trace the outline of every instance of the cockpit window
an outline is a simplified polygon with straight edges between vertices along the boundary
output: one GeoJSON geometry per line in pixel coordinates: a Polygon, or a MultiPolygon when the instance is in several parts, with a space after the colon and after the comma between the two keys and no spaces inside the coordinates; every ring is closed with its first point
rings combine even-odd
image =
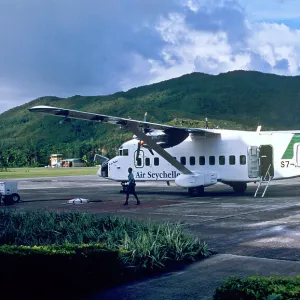
{"type": "Polygon", "coordinates": [[[119,152],[119,156],[122,156],[122,149],[120,149],[119,152]]]}
{"type": "Polygon", "coordinates": [[[123,149],[123,156],[128,156],[128,149],[123,149]]]}

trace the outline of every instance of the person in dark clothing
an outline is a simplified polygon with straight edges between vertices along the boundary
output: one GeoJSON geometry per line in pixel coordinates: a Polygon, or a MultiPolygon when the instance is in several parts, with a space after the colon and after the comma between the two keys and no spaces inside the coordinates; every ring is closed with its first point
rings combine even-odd
{"type": "Polygon", "coordinates": [[[134,176],[132,172],[132,168],[129,168],[128,171],[128,183],[129,181],[126,191],[126,200],[124,204],[122,205],[128,205],[128,199],[130,194],[134,195],[137,201],[136,205],[139,205],[140,203],[140,202],[135,191],[135,183],[134,176]]]}

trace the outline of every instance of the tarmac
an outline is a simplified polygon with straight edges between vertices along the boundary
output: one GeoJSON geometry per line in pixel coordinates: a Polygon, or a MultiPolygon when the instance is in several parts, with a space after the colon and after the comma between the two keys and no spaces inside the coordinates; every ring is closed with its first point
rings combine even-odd
{"type": "Polygon", "coordinates": [[[159,221],[180,222],[188,230],[203,241],[207,242],[211,250],[217,253],[211,257],[192,264],[179,271],[167,273],[161,276],[128,283],[95,295],[93,299],[212,299],[216,288],[222,284],[222,280],[234,275],[242,277],[258,274],[269,276],[274,274],[289,276],[300,275],[300,179],[294,179],[271,182],[264,198],[254,196],[257,184],[249,184],[247,191],[243,196],[234,194],[230,187],[220,184],[207,188],[203,197],[191,198],[184,189],[177,187],[174,183],[169,186],[161,182],[153,182],[137,183],[136,190],[141,201],[141,206],[135,206],[135,200],[132,195],[128,206],[123,206],[125,195],[120,193],[120,184],[100,178],[96,176],[19,179],[18,184],[21,202],[8,208],[20,211],[29,211],[39,209],[43,209],[71,211],[77,210],[102,215],[114,215],[159,221]],[[89,204],[67,204],[68,200],[79,197],[90,200],[89,204]]]}

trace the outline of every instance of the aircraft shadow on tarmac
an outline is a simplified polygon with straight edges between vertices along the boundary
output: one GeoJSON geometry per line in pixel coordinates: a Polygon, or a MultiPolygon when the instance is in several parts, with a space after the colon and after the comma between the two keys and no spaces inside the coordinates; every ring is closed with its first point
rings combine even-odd
{"type": "MultiPolygon", "coordinates": [[[[191,197],[186,190],[182,191],[175,190],[177,191],[166,190],[168,191],[154,190],[150,191],[140,189],[142,190],[137,190],[137,194],[144,195],[159,195],[176,196],[180,196],[193,199],[196,198],[228,197],[234,198],[247,197],[254,197],[255,189],[247,191],[243,194],[239,193],[235,193],[234,191],[230,190],[216,190],[218,191],[211,190],[205,191],[203,196],[191,197]]],[[[267,190],[266,194],[265,194],[264,198],[283,198],[281,197],[287,198],[298,197],[300,191],[296,189],[287,189],[278,188],[271,190],[267,190]]],[[[263,191],[261,189],[257,195],[257,198],[261,198],[263,191]]]]}
{"type": "Polygon", "coordinates": [[[202,196],[195,197],[191,197],[188,193],[187,191],[152,191],[141,190],[137,191],[138,196],[139,195],[155,195],[182,196],[184,197],[194,199],[192,198],[219,197],[238,197],[245,196],[249,197],[254,195],[253,194],[252,192],[248,192],[243,194],[239,194],[235,193],[232,191],[209,191],[205,192],[202,196]]]}

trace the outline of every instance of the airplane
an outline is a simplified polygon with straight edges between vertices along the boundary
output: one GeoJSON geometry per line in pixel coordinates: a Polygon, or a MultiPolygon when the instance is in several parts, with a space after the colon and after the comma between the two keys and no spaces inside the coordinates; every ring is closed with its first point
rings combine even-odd
{"type": "Polygon", "coordinates": [[[203,195],[205,187],[221,182],[232,187],[235,192],[241,194],[246,191],[248,182],[260,182],[255,193],[255,198],[261,185],[265,184],[264,194],[271,180],[278,180],[296,177],[300,176],[300,130],[278,131],[261,131],[261,125],[254,131],[249,131],[218,129],[200,128],[194,128],[166,125],[136,120],[68,109],[41,105],[29,108],[30,112],[43,113],[63,117],[67,119],[71,118],[118,125],[122,129],[130,130],[134,134],[133,139],[125,142],[119,147],[118,154],[112,159],[105,158],[96,175],[121,183],[124,192],[126,188],[128,168],[132,166],[136,181],[157,181],[174,182],[178,186],[187,189],[190,196],[194,197],[203,195]]]}

